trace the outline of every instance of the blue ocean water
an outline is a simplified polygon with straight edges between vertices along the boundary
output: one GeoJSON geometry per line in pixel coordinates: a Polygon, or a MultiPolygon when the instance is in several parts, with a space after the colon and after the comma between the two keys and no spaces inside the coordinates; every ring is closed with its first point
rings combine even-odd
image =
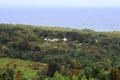
{"type": "Polygon", "coordinates": [[[76,9],[72,8],[0,8],[0,23],[24,24],[39,25],[47,26],[51,26],[56,27],[54,26],[62,27],[66,27],[78,29],[88,28],[91,29],[98,31],[120,31],[120,9],[101,9],[93,8],[95,9],[75,8],[76,9]]]}

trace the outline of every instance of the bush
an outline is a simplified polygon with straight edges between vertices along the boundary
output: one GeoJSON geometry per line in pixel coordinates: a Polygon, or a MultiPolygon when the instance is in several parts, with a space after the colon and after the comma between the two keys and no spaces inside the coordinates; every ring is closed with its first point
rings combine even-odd
{"type": "Polygon", "coordinates": [[[58,63],[54,61],[49,61],[48,64],[48,70],[47,74],[48,76],[53,77],[56,71],[60,71],[60,67],[58,63]]]}

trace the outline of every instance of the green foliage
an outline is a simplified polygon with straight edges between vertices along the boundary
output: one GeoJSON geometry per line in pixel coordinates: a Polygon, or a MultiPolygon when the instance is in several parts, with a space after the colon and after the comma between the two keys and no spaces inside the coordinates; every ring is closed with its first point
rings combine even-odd
{"type": "Polygon", "coordinates": [[[14,74],[14,73],[12,69],[4,68],[2,69],[0,69],[0,78],[2,78],[4,80],[13,80],[14,76],[13,78],[14,74]]]}
{"type": "Polygon", "coordinates": [[[52,80],[69,80],[69,77],[65,76],[63,76],[59,73],[57,72],[59,71],[55,72],[55,74],[52,80]]]}
{"type": "MultiPolygon", "coordinates": [[[[68,76],[68,72],[72,70],[81,70],[85,71],[85,73],[77,78],[78,74],[73,78],[77,80],[79,78],[83,79],[83,80],[87,79],[94,80],[109,80],[108,77],[114,75],[118,75],[118,70],[112,70],[110,74],[110,75],[109,74],[108,70],[112,67],[119,66],[120,64],[120,53],[119,55],[120,49],[120,32],[96,32],[92,30],[87,29],[81,30],[77,30],[65,28],[57,28],[55,27],[53,28],[45,26],[36,26],[17,24],[18,25],[10,24],[0,24],[0,57],[6,57],[17,58],[26,60],[43,62],[47,63],[48,61],[48,77],[49,76],[53,77],[55,72],[57,71],[61,72],[60,66],[64,67],[63,71],[64,75],[68,76]],[[45,41],[46,37],[48,39],[58,39],[58,41],[45,41]],[[64,37],[68,38],[68,42],[64,42],[63,39],[64,37]],[[54,61],[49,63],[50,59],[51,60],[53,60],[54,61]],[[99,62],[104,66],[102,66],[97,62],[99,62]],[[87,67],[88,68],[85,68],[87,65],[91,65],[87,67]],[[98,63],[92,65],[92,63],[98,63]]],[[[34,69],[35,70],[29,70],[29,68],[28,67],[28,72],[27,71],[24,73],[30,73],[32,74],[28,74],[28,76],[36,73],[37,71],[35,69],[39,69],[40,65],[34,65],[34,69]]],[[[35,76],[37,80],[40,76],[35,76]]],[[[2,66],[4,62],[0,61],[2,66]]],[[[44,76],[41,77],[45,77],[45,74],[44,76]]]]}
{"type": "Polygon", "coordinates": [[[119,69],[113,68],[110,70],[110,80],[120,80],[120,73],[119,69]]]}
{"type": "Polygon", "coordinates": [[[81,80],[87,80],[86,76],[84,74],[83,77],[82,76],[81,80]]]}
{"type": "Polygon", "coordinates": [[[72,80],[79,80],[78,76],[74,75],[72,78],[72,80]]]}
{"type": "Polygon", "coordinates": [[[28,41],[22,40],[24,41],[20,41],[18,45],[18,49],[21,50],[30,50],[30,47],[28,46],[30,46],[28,41]]]}
{"type": "Polygon", "coordinates": [[[21,76],[20,78],[24,77],[26,80],[32,79],[33,78],[37,76],[37,72],[40,71],[45,68],[46,70],[47,64],[43,63],[28,61],[17,59],[13,59],[15,58],[11,59],[13,58],[0,58],[0,77],[1,75],[0,79],[1,77],[5,77],[2,75],[4,73],[8,75],[5,75],[5,76],[9,76],[8,73],[8,71],[10,75],[11,73],[11,76],[13,72],[14,77],[14,79],[16,75],[20,72],[21,76]],[[34,69],[34,67],[37,67],[37,69],[34,69]],[[41,67],[42,66],[44,67],[41,67]]]}
{"type": "Polygon", "coordinates": [[[79,80],[78,76],[75,75],[71,77],[73,78],[71,79],[67,76],[64,76],[57,71],[56,73],[55,71],[54,77],[51,79],[54,80],[79,80]]]}
{"type": "Polygon", "coordinates": [[[48,76],[53,77],[56,71],[60,71],[60,67],[57,62],[53,61],[49,61],[48,64],[48,69],[47,74],[48,76]]]}
{"type": "Polygon", "coordinates": [[[95,63],[97,64],[93,64],[88,67],[85,68],[85,73],[83,74],[85,74],[87,79],[94,78],[92,79],[105,80],[109,80],[109,72],[104,70],[103,66],[99,63],[95,63]]]}
{"type": "Polygon", "coordinates": [[[18,25],[8,24],[0,24],[0,44],[2,45],[1,47],[5,46],[8,49],[4,49],[1,53],[1,56],[6,56],[32,60],[39,61],[47,62],[48,60],[56,58],[61,60],[63,60],[59,62],[63,62],[64,59],[65,61],[65,56],[68,56],[78,61],[79,62],[85,67],[85,65],[90,65],[91,63],[100,62],[105,62],[106,57],[112,63],[108,66],[117,66],[120,59],[119,58],[120,54],[119,56],[120,48],[119,50],[120,44],[120,38],[119,32],[115,33],[117,32],[109,33],[111,32],[96,32],[92,30],[87,29],[81,30],[77,30],[65,28],[53,28],[41,26],[37,27],[37,26],[24,25],[16,24],[18,25]],[[44,40],[45,38],[52,39],[56,38],[60,40],[57,42],[53,42],[46,44],[46,42],[44,40]],[[65,43],[61,40],[65,37],[69,38],[67,43],[65,43]],[[79,45],[80,42],[83,45],[79,45]],[[38,57],[34,57],[37,55],[38,55],[38,57]],[[59,54],[59,58],[58,56],[59,54]]]}

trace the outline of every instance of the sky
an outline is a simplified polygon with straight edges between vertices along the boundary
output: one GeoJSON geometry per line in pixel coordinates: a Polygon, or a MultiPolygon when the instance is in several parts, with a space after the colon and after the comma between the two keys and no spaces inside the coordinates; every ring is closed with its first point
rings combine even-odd
{"type": "Polygon", "coordinates": [[[120,18],[120,0],[0,0],[0,23],[4,23],[19,24],[25,24],[49,26],[67,27],[72,28],[79,29],[88,28],[93,29],[97,31],[120,31],[120,22],[119,24],[120,18]]]}
{"type": "Polygon", "coordinates": [[[26,7],[24,6],[29,7],[60,7],[61,9],[61,7],[65,8],[65,7],[69,8],[73,8],[74,6],[74,8],[83,7],[89,7],[87,8],[92,7],[120,7],[120,0],[0,0],[0,6],[3,7],[7,6],[14,7],[26,7]]]}

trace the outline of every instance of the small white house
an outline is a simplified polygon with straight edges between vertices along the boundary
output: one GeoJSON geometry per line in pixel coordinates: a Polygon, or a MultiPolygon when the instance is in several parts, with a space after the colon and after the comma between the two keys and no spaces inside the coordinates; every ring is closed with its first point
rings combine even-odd
{"type": "Polygon", "coordinates": [[[48,43],[51,42],[56,42],[60,40],[58,39],[49,39],[45,38],[44,40],[48,43]]]}
{"type": "Polygon", "coordinates": [[[59,39],[51,39],[51,42],[59,41],[59,39]]]}
{"type": "Polygon", "coordinates": [[[46,38],[43,40],[47,41],[49,39],[46,38]]]}
{"type": "Polygon", "coordinates": [[[63,41],[67,42],[69,40],[67,38],[63,38],[63,41]]]}
{"type": "Polygon", "coordinates": [[[80,43],[78,45],[80,46],[84,44],[80,43]]]}
{"type": "Polygon", "coordinates": [[[100,42],[96,39],[95,42],[96,43],[100,42]]]}

